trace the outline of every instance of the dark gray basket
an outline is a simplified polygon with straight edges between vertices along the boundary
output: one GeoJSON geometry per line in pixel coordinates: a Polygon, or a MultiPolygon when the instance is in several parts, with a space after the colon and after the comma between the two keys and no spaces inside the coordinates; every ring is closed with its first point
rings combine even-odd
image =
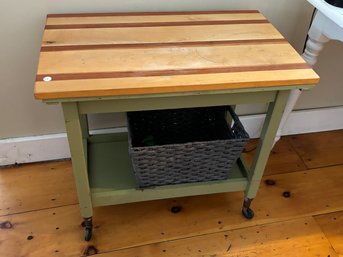
{"type": "Polygon", "coordinates": [[[220,180],[228,179],[228,173],[240,155],[249,139],[249,136],[242,125],[237,116],[231,108],[225,106],[223,107],[215,107],[180,109],[157,111],[131,112],[127,114],[128,118],[129,138],[129,150],[136,178],[140,188],[174,184],[220,180]],[[233,125],[230,129],[226,121],[226,113],[228,110],[233,120],[233,125]]]}

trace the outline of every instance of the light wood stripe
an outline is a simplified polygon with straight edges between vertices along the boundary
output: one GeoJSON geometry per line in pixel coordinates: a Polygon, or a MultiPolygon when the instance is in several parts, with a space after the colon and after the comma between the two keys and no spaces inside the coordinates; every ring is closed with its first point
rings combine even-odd
{"type": "Polygon", "coordinates": [[[184,75],[204,74],[219,73],[224,73],[243,72],[256,71],[279,70],[307,69],[310,69],[309,65],[305,63],[294,63],[290,64],[269,65],[249,66],[229,67],[207,68],[199,69],[163,70],[137,71],[115,72],[91,72],[83,73],[61,74],[40,74],[36,76],[36,81],[42,81],[44,77],[48,76],[52,78],[52,80],[69,80],[92,79],[114,78],[137,77],[165,76],[184,75]]]}
{"type": "Polygon", "coordinates": [[[157,77],[137,77],[121,78],[99,79],[69,80],[53,80],[49,82],[37,81],[35,85],[35,97],[38,99],[47,99],[108,96],[146,94],[183,92],[215,90],[237,90],[251,88],[261,88],[276,87],[280,86],[281,91],[283,86],[315,84],[319,82],[319,78],[312,69],[297,69],[293,70],[263,71],[228,73],[201,74],[157,77]]]}
{"type": "Polygon", "coordinates": [[[207,41],[249,40],[270,39],[281,39],[284,37],[270,24],[237,24],[235,25],[205,26],[188,26],[164,27],[127,28],[110,28],[88,29],[53,30],[45,30],[43,37],[42,46],[83,45],[118,44],[156,43],[184,42],[207,41]]]}
{"type": "Polygon", "coordinates": [[[217,20],[212,21],[200,21],[178,22],[151,22],[129,23],[115,23],[93,24],[77,24],[55,25],[46,25],[44,30],[48,30],[52,29],[54,30],[61,29],[87,29],[94,28],[92,29],[99,28],[114,28],[137,27],[155,27],[178,26],[186,26],[209,25],[220,25],[243,24],[258,24],[269,23],[268,20],[217,20]]]}
{"type": "Polygon", "coordinates": [[[272,44],[287,43],[286,39],[258,39],[256,40],[241,40],[213,41],[179,42],[157,43],[148,43],[126,44],[109,44],[87,45],[74,45],[52,46],[44,46],[41,48],[41,52],[64,51],[82,50],[103,49],[113,49],[136,48],[151,48],[174,47],[194,47],[226,45],[245,45],[272,44]]]}
{"type": "Polygon", "coordinates": [[[47,17],[50,18],[55,18],[76,17],[94,17],[115,16],[144,16],[165,15],[185,15],[192,14],[190,15],[205,14],[225,14],[246,13],[259,13],[259,11],[257,10],[214,10],[212,11],[190,11],[168,12],[130,12],[108,13],[81,13],[59,14],[48,14],[47,17]]]}
{"type": "Polygon", "coordinates": [[[258,66],[278,65],[294,63],[306,63],[289,44],[260,44],[258,45],[234,45],[191,47],[150,48],[122,49],[102,49],[71,51],[47,52],[41,52],[41,55],[37,74],[62,74],[112,72],[130,72],[160,70],[173,70],[217,68],[225,67],[258,66]]]}

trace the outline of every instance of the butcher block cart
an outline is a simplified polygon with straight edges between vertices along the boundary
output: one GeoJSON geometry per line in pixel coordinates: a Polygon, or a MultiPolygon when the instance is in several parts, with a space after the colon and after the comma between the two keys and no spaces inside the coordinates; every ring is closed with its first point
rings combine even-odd
{"type": "Polygon", "coordinates": [[[34,93],[36,98],[48,104],[61,104],[63,109],[80,209],[85,224],[85,240],[91,240],[93,207],[159,199],[224,192],[245,191],[242,212],[245,217],[252,218],[253,212],[250,205],[257,192],[274,139],[291,89],[309,90],[318,83],[319,78],[294,49],[263,15],[254,10],[232,11],[210,11],[176,12],[52,14],[47,16],[42,42],[34,93]],[[268,109],[255,155],[251,167],[241,156],[229,172],[228,179],[195,183],[187,183],[140,189],[135,178],[128,150],[128,133],[90,135],[87,122],[87,114],[221,106],[233,106],[250,103],[268,103],[268,109]]]}

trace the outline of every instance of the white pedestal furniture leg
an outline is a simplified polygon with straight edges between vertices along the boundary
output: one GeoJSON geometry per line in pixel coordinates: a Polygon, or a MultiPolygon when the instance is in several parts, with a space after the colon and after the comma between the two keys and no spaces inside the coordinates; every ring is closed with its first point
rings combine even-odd
{"type": "Polygon", "coordinates": [[[312,66],[317,62],[317,59],[320,52],[323,48],[324,44],[329,41],[328,37],[324,35],[323,26],[327,23],[327,19],[322,13],[318,12],[316,15],[312,25],[308,33],[308,39],[306,43],[306,47],[302,56],[307,63],[312,66]]]}
{"type": "Polygon", "coordinates": [[[282,132],[282,130],[286,122],[296,103],[301,94],[301,90],[297,89],[293,89],[290,94],[284,112],[278,129],[277,134],[275,138],[273,146],[274,146],[276,142],[280,139],[282,132]]]}
{"type": "MultiPolygon", "coordinates": [[[[327,27],[329,22],[332,22],[325,17],[322,13],[318,11],[308,33],[308,39],[306,43],[306,47],[304,52],[302,56],[307,63],[312,66],[317,62],[317,58],[325,43],[329,41],[329,38],[325,35],[323,29],[327,27]]],[[[276,136],[274,141],[274,145],[281,137],[283,128],[299,97],[300,97],[301,91],[297,89],[292,90],[290,95],[276,136]]],[[[330,35],[330,38],[333,38],[334,36],[331,30],[327,30],[330,35]]],[[[329,25],[332,26],[332,24],[329,25]]]]}

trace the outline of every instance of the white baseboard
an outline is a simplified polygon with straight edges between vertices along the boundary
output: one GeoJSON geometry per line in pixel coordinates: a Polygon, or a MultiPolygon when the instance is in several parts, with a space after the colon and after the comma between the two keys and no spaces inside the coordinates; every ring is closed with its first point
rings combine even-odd
{"type": "MultiPolygon", "coordinates": [[[[70,155],[66,133],[59,133],[61,134],[56,134],[37,136],[14,138],[0,140],[0,166],[18,163],[26,163],[51,160],[69,158],[70,155]]],[[[335,107],[333,108],[324,108],[292,112],[285,126],[282,134],[285,135],[298,134],[343,129],[343,107],[335,107]]],[[[265,115],[249,115],[240,117],[243,124],[251,137],[254,138],[259,137],[265,115]]],[[[114,128],[112,129],[106,129],[91,131],[91,134],[98,134],[112,132],[118,132],[127,131],[126,128],[114,128]]]]}
{"type": "MultiPolygon", "coordinates": [[[[343,106],[338,107],[334,107],[297,111],[291,113],[282,131],[282,135],[289,135],[310,133],[314,132],[329,131],[334,130],[343,129],[343,106]]],[[[264,113],[260,115],[253,115],[241,116],[240,119],[251,138],[255,138],[259,137],[262,127],[265,116],[264,113]]]]}

